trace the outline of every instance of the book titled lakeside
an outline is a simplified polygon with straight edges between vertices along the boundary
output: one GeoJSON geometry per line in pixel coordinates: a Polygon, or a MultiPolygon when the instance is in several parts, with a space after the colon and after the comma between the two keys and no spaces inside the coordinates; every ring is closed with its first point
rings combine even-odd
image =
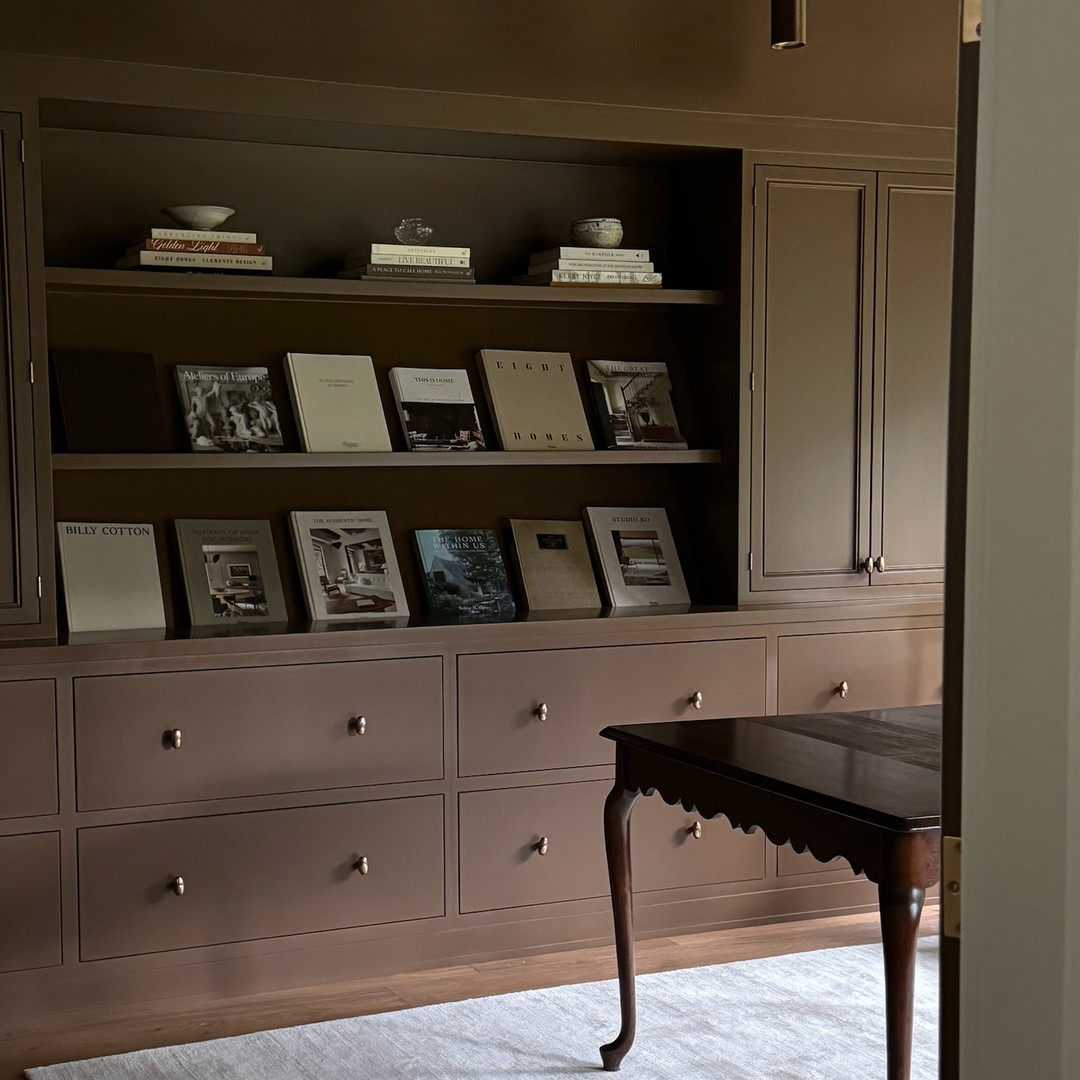
{"type": "Polygon", "coordinates": [[[416,530],[415,537],[425,589],[432,615],[440,620],[467,622],[499,621],[512,618],[516,612],[495,530],[482,529],[438,529],[416,530]]]}
{"type": "Polygon", "coordinates": [[[409,449],[419,451],[477,451],[486,449],[484,434],[481,427],[467,370],[461,369],[412,368],[390,368],[390,382],[409,449]]]}
{"type": "Polygon", "coordinates": [[[239,367],[178,365],[175,372],[184,419],[193,450],[200,452],[279,452],[284,448],[277,408],[272,397],[268,369],[264,367],[239,367]]]}
{"type": "Polygon", "coordinates": [[[662,362],[644,362],[589,360],[586,364],[593,404],[603,443],[607,448],[630,449],[685,449],[688,445],[679,428],[671,398],[671,386],[667,365],[662,362]]]}
{"type": "Polygon", "coordinates": [[[601,603],[591,559],[582,523],[578,521],[510,519],[509,524],[513,542],[513,549],[527,608],[531,610],[600,610],[601,603]]]}

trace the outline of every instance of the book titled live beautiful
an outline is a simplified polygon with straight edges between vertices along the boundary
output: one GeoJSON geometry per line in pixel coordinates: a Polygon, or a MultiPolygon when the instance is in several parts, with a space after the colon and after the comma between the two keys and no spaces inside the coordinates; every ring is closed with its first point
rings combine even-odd
{"type": "Polygon", "coordinates": [[[571,358],[568,353],[483,349],[478,355],[478,364],[503,451],[593,450],[593,443],[571,358]]]}

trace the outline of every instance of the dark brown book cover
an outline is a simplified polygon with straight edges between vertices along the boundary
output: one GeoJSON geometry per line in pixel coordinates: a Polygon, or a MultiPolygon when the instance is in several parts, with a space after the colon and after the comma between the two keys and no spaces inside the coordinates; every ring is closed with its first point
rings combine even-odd
{"type": "Polygon", "coordinates": [[[69,349],[50,350],[54,408],[60,450],[76,453],[120,453],[165,452],[173,450],[174,423],[166,409],[153,355],[139,352],[69,349]]]}

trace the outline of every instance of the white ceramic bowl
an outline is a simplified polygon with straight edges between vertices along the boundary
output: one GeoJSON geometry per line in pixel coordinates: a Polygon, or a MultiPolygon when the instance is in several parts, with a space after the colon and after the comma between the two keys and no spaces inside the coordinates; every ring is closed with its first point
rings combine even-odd
{"type": "Polygon", "coordinates": [[[209,205],[187,205],[167,207],[163,208],[164,213],[182,227],[199,230],[211,230],[220,225],[236,212],[233,208],[209,205]]]}
{"type": "Polygon", "coordinates": [[[574,221],[571,226],[571,237],[578,246],[606,248],[617,248],[621,243],[623,236],[623,226],[621,220],[616,218],[587,218],[574,221]]]}

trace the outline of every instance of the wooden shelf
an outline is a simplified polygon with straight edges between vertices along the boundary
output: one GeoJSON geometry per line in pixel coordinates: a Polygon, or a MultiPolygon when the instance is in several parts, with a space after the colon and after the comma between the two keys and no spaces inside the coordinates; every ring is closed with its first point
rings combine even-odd
{"type": "Polygon", "coordinates": [[[669,465],[712,464],[722,461],[719,450],[594,450],[590,451],[503,452],[499,451],[465,452],[408,452],[339,454],[329,453],[283,453],[247,454],[235,453],[117,454],[55,454],[52,459],[53,469],[61,471],[97,470],[159,470],[221,468],[292,469],[330,468],[544,466],[617,465],[669,465]]]}
{"type": "Polygon", "coordinates": [[[317,302],[371,302],[383,304],[412,304],[485,306],[598,307],[705,305],[722,304],[722,292],[710,290],[494,285],[418,282],[373,282],[328,278],[308,278],[160,271],[137,271],[67,268],[45,268],[45,282],[49,293],[103,293],[119,295],[266,299],[317,302]]]}

